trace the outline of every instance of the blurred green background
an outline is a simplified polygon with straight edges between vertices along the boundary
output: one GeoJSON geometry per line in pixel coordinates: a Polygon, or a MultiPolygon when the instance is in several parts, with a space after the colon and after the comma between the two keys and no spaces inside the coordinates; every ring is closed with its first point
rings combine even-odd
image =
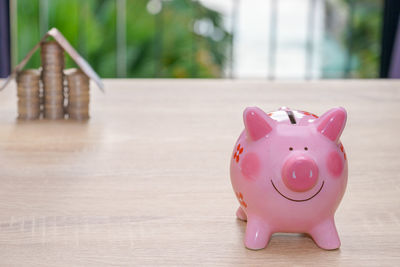
{"type": "MultiPolygon", "coordinates": [[[[217,12],[203,6],[200,2],[188,0],[162,2],[162,8],[158,5],[159,1],[136,0],[124,2],[126,21],[121,27],[121,39],[118,35],[117,15],[118,1],[110,0],[53,0],[47,2],[49,28],[54,27],[58,28],[67,39],[103,78],[114,77],[170,77],[175,78],[198,77],[221,77],[231,41],[231,35],[223,28],[221,15],[217,12]],[[196,27],[202,27],[201,23],[209,25],[212,32],[196,33],[196,27]],[[122,59],[118,60],[118,44],[122,50],[122,59]],[[124,66],[118,70],[116,61],[124,66]]],[[[18,62],[22,59],[27,53],[40,39],[40,20],[40,0],[18,0],[17,10],[18,18],[18,62]]],[[[36,68],[40,66],[40,55],[36,53],[26,67],[36,68]]],[[[71,67],[75,65],[68,57],[66,66],[71,67]]]]}
{"type": "MultiPolygon", "coordinates": [[[[238,39],[233,26],[227,29],[226,14],[203,5],[203,1],[185,0],[15,0],[17,12],[16,43],[17,58],[18,63],[36,43],[45,32],[52,27],[58,28],[69,41],[103,78],[125,77],[132,78],[208,78],[235,77],[232,65],[237,71],[241,63],[234,58],[234,48],[238,39]]],[[[382,0],[325,0],[324,5],[323,38],[322,47],[318,48],[317,56],[320,63],[317,78],[375,78],[379,76],[380,37],[382,17],[382,0]]],[[[40,66],[39,54],[37,52],[26,67],[35,68],[40,66]]],[[[251,3],[237,0],[223,0],[232,2],[240,11],[240,4],[251,3]]],[[[268,36],[268,25],[265,25],[265,31],[258,34],[268,36]]],[[[67,57],[67,67],[73,67],[74,63],[67,57]]],[[[300,50],[304,50],[304,44],[296,43],[300,50]]],[[[257,9],[257,1],[252,1],[253,8],[257,9]]],[[[306,6],[313,1],[302,0],[306,6]]],[[[252,47],[248,47],[249,52],[254,52],[252,47]]],[[[233,25],[244,21],[233,21],[233,25]]],[[[285,0],[275,0],[280,4],[285,0]]],[[[265,16],[270,15],[266,9],[265,16]]],[[[279,39],[279,23],[277,27],[279,39]]],[[[269,50],[266,45],[265,54],[269,50]]]]}
{"type": "Polygon", "coordinates": [[[380,43],[381,37],[383,9],[383,1],[379,0],[328,0],[326,3],[326,11],[325,22],[326,28],[323,58],[322,71],[324,78],[379,78],[380,43]],[[337,71],[339,66],[342,71],[337,71]]]}

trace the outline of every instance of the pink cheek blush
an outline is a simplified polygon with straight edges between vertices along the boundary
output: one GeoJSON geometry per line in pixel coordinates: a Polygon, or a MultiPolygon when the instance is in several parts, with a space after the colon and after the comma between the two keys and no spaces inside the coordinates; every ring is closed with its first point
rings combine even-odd
{"type": "Polygon", "coordinates": [[[254,153],[250,152],[250,153],[245,154],[241,164],[241,171],[245,178],[251,179],[255,179],[257,176],[260,170],[260,162],[259,158],[256,153],[254,153]]]}
{"type": "Polygon", "coordinates": [[[333,176],[337,178],[341,175],[343,168],[343,162],[341,157],[339,153],[334,151],[330,153],[327,159],[327,166],[329,171],[333,176]]]}

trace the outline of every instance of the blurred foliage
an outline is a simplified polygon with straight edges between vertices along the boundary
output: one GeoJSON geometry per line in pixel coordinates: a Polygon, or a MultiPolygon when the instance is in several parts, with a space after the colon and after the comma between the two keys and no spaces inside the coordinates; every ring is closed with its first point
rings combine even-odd
{"type": "MultiPolygon", "coordinates": [[[[231,48],[232,37],[224,27],[221,14],[202,5],[200,1],[190,0],[126,0],[126,61],[117,62],[117,0],[18,0],[18,57],[20,61],[40,39],[39,25],[40,1],[48,2],[48,25],[59,29],[69,41],[102,77],[118,77],[117,65],[126,65],[126,77],[141,77],[145,78],[160,77],[184,78],[189,77],[223,77],[225,66],[228,62],[227,55],[231,48]]],[[[380,49],[380,36],[383,0],[326,0],[325,11],[325,36],[322,48],[322,77],[327,78],[373,78],[378,76],[380,49]]],[[[39,53],[36,53],[26,67],[40,67],[39,53]]],[[[73,67],[74,63],[67,57],[66,67],[73,67]]]]}
{"type": "Polygon", "coordinates": [[[334,78],[340,77],[349,78],[375,78],[379,76],[379,68],[381,37],[381,30],[383,1],[379,0],[328,0],[326,7],[326,53],[324,54],[323,77],[334,78]]]}
{"type": "MultiPolygon", "coordinates": [[[[158,0],[126,0],[126,62],[117,62],[117,0],[48,0],[48,28],[57,27],[69,41],[102,77],[117,77],[117,64],[127,64],[127,77],[221,77],[227,60],[227,52],[231,43],[231,36],[224,28],[221,14],[204,6],[199,1],[185,0],[162,1],[158,0]],[[161,9],[157,10],[157,4],[161,5],[161,9]],[[153,5],[153,13],[152,11],[149,5],[153,5]]],[[[40,39],[39,26],[39,0],[18,0],[18,56],[19,62],[40,39]]],[[[35,68],[40,66],[40,55],[36,53],[27,66],[35,68]]],[[[66,68],[73,67],[75,63],[67,56],[66,68]]]]}

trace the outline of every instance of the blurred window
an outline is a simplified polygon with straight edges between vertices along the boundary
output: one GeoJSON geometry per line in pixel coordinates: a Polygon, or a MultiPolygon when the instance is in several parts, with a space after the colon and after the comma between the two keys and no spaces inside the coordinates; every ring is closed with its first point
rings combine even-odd
{"type": "MultiPolygon", "coordinates": [[[[11,14],[12,24],[12,61],[14,65],[21,60],[47,30],[56,26],[102,77],[179,78],[217,78],[221,77],[240,78],[299,79],[334,78],[378,78],[379,68],[380,36],[382,9],[382,1],[370,0],[225,0],[87,0],[18,0],[11,14]]],[[[38,52],[29,63],[27,67],[40,67],[38,52]]],[[[67,58],[67,67],[73,67],[73,62],[67,58]]]]}

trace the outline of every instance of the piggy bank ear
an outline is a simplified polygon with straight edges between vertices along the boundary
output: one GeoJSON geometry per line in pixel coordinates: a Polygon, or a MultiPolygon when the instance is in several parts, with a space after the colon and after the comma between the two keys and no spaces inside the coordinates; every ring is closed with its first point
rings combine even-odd
{"type": "Polygon", "coordinates": [[[338,107],[339,108],[334,108],[328,111],[315,121],[316,127],[318,132],[319,132],[333,141],[336,142],[338,141],[344,128],[346,123],[347,115],[346,111],[344,108],[338,107]]]}
{"type": "Polygon", "coordinates": [[[243,116],[245,128],[249,137],[254,141],[255,141],[263,137],[273,130],[272,129],[275,125],[275,121],[272,119],[260,109],[256,107],[249,107],[244,110],[243,116]]]}

